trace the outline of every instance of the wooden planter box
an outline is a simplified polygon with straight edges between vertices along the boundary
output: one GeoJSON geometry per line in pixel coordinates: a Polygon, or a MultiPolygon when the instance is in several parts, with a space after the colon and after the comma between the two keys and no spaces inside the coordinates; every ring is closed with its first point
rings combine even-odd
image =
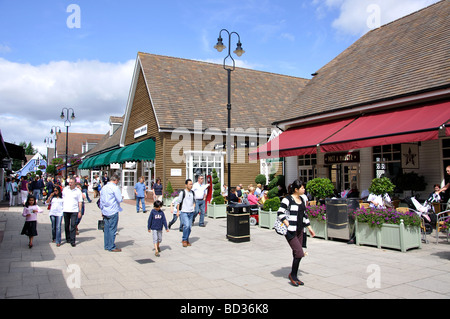
{"type": "Polygon", "coordinates": [[[212,218],[217,219],[215,218],[227,217],[227,213],[226,208],[227,210],[227,205],[225,204],[218,204],[220,205],[212,204],[208,204],[207,207],[207,216],[212,218]]]}
{"type": "Polygon", "coordinates": [[[168,198],[163,198],[163,205],[167,207],[170,207],[171,204],[174,199],[174,197],[166,197],[168,198]]]}
{"type": "Polygon", "coordinates": [[[421,238],[420,227],[405,227],[402,219],[400,225],[383,224],[381,228],[371,228],[365,223],[358,223],[356,219],[355,224],[356,245],[371,245],[380,248],[391,248],[401,250],[403,253],[412,248],[421,248],[421,238]]]}
{"type": "Polygon", "coordinates": [[[274,225],[275,221],[277,217],[277,211],[267,211],[259,210],[258,215],[258,224],[260,228],[267,228],[272,229],[274,225]]]}
{"type": "MultiPolygon", "coordinates": [[[[320,222],[316,219],[314,218],[310,218],[310,222],[311,226],[315,233],[315,237],[323,238],[326,240],[328,240],[327,229],[327,225],[326,221],[320,222]]],[[[309,235],[309,230],[308,233],[309,235]]]]}

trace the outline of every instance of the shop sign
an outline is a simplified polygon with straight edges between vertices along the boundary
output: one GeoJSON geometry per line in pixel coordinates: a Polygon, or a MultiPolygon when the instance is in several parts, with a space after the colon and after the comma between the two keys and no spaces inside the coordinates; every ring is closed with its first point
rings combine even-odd
{"type": "Polygon", "coordinates": [[[359,151],[353,151],[351,152],[330,153],[325,154],[324,160],[325,164],[334,164],[338,163],[355,162],[360,162],[360,155],[359,151]]]}
{"type": "Polygon", "coordinates": [[[236,147],[238,148],[242,148],[257,147],[257,142],[255,141],[239,141],[236,143],[236,147]]]}
{"type": "Polygon", "coordinates": [[[147,124],[145,125],[140,127],[134,130],[134,138],[138,138],[139,137],[147,134],[148,125],[147,124]]]}

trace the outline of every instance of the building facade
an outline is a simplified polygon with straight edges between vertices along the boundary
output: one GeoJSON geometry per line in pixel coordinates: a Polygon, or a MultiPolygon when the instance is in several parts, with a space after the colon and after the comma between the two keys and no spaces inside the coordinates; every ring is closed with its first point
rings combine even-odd
{"type": "MultiPolygon", "coordinates": [[[[368,189],[373,178],[385,176],[397,183],[403,174],[411,172],[424,176],[427,187],[421,193],[424,200],[433,189],[433,185],[449,182],[444,168],[450,164],[450,23],[450,1],[441,1],[417,12],[368,32],[333,60],[319,70],[295,99],[290,108],[292,112],[286,113],[272,124],[284,130],[280,136],[250,154],[250,159],[285,157],[287,183],[298,177],[307,181],[315,177],[329,177],[339,193],[356,186],[360,191],[368,189]]],[[[401,196],[412,193],[397,189],[401,196]]]]}

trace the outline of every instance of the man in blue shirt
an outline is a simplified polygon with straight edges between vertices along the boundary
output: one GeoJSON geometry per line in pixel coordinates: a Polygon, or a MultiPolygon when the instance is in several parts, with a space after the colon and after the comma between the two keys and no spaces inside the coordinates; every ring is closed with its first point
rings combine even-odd
{"type": "Polygon", "coordinates": [[[119,177],[117,175],[113,175],[108,183],[102,188],[100,198],[100,205],[104,222],[104,249],[113,252],[120,252],[122,249],[117,248],[115,244],[115,238],[117,230],[118,220],[118,213],[123,209],[119,206],[123,199],[121,192],[117,185],[119,181],[119,177]]]}
{"type": "Polygon", "coordinates": [[[145,198],[147,198],[145,180],[143,176],[141,176],[138,183],[136,183],[134,187],[134,191],[136,196],[136,207],[137,213],[139,213],[140,205],[139,203],[142,202],[142,207],[143,213],[146,213],[145,198]]]}

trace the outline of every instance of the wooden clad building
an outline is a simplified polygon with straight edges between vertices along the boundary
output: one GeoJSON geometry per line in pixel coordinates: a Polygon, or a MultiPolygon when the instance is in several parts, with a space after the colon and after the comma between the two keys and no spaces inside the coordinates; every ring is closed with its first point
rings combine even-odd
{"type": "MultiPolygon", "coordinates": [[[[222,185],[227,181],[227,164],[225,147],[227,127],[227,74],[222,65],[171,57],[161,56],[139,52],[137,58],[126,109],[120,143],[120,147],[126,147],[149,140],[154,140],[154,161],[137,161],[134,167],[123,170],[124,182],[122,186],[133,185],[139,175],[145,176],[150,180],[160,177],[164,186],[170,181],[175,190],[182,188],[187,177],[194,180],[198,174],[210,174],[213,168],[217,169],[222,185]]],[[[248,153],[259,145],[265,143],[272,132],[271,124],[279,115],[287,112],[294,99],[307,83],[306,79],[240,68],[236,68],[231,74],[231,131],[234,147],[231,168],[231,180],[232,186],[242,183],[246,188],[261,171],[261,167],[268,163],[248,160],[248,153]]],[[[279,175],[283,173],[282,164],[275,168],[279,175]]]]}

